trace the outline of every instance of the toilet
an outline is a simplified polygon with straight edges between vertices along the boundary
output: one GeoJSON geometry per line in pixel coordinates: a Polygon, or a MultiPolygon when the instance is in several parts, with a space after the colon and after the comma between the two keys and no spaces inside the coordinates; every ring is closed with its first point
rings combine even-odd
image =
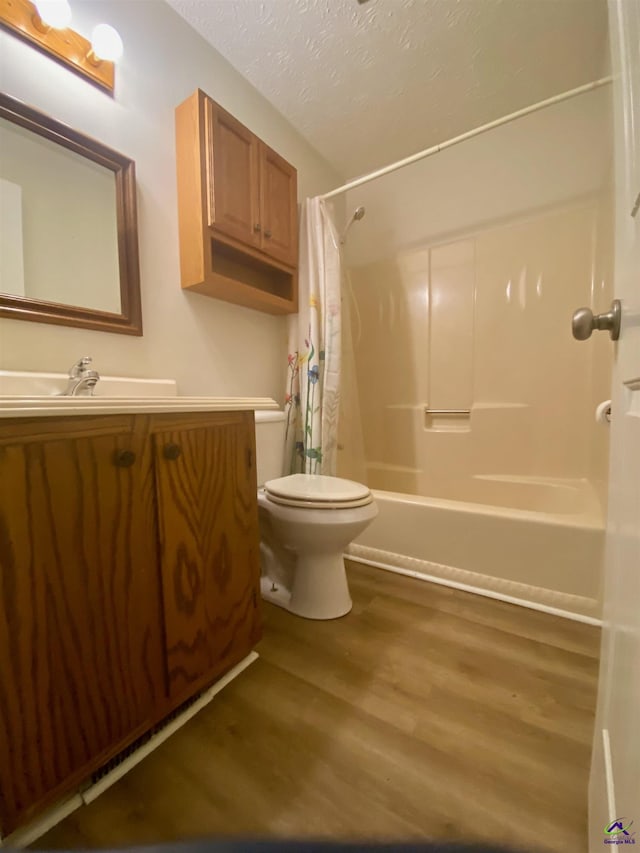
{"type": "Polygon", "coordinates": [[[366,486],[349,480],[321,475],[295,474],[283,477],[285,413],[256,411],[256,454],[258,481],[258,507],[260,523],[261,589],[263,598],[305,618],[323,620],[341,617],[351,610],[352,604],[347,582],[343,556],[344,549],[371,523],[378,513],[372,494],[366,486]]]}

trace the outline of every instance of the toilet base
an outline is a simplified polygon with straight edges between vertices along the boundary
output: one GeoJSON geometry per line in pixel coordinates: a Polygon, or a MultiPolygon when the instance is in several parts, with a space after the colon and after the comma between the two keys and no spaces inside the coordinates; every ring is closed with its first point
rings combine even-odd
{"type": "Polygon", "coordinates": [[[352,601],[349,593],[343,557],[341,553],[337,555],[308,555],[298,558],[293,574],[293,586],[291,592],[267,576],[261,577],[261,594],[264,599],[301,617],[317,620],[329,620],[339,618],[349,613],[352,608],[352,601]]]}

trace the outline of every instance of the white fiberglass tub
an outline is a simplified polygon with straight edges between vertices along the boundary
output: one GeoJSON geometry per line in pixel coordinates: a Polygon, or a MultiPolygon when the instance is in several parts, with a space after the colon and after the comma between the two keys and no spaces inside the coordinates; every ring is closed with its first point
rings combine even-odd
{"type": "Polygon", "coordinates": [[[348,548],[347,556],[361,561],[418,575],[531,604],[554,608],[582,616],[599,617],[604,539],[604,516],[595,488],[588,481],[492,475],[480,475],[455,484],[456,499],[423,497],[378,490],[373,492],[379,509],[378,519],[348,548]]]}

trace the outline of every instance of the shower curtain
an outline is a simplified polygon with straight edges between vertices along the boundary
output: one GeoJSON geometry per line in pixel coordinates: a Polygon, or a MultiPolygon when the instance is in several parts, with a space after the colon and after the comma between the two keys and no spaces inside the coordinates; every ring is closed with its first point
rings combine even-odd
{"type": "Polygon", "coordinates": [[[301,209],[299,267],[299,313],[291,318],[289,326],[288,377],[285,404],[287,415],[285,465],[285,473],[299,473],[335,475],[337,462],[337,438],[340,395],[341,347],[341,263],[338,234],[325,202],[318,198],[306,199],[301,209]]]}

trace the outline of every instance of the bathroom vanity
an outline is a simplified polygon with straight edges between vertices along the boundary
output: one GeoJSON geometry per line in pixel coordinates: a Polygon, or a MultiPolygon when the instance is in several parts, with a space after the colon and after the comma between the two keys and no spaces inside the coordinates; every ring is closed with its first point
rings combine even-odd
{"type": "Polygon", "coordinates": [[[259,557],[254,422],[252,402],[173,400],[167,407],[152,399],[135,403],[94,398],[83,402],[51,396],[47,405],[0,403],[0,833],[5,835],[81,784],[245,657],[260,637],[259,557]]]}

